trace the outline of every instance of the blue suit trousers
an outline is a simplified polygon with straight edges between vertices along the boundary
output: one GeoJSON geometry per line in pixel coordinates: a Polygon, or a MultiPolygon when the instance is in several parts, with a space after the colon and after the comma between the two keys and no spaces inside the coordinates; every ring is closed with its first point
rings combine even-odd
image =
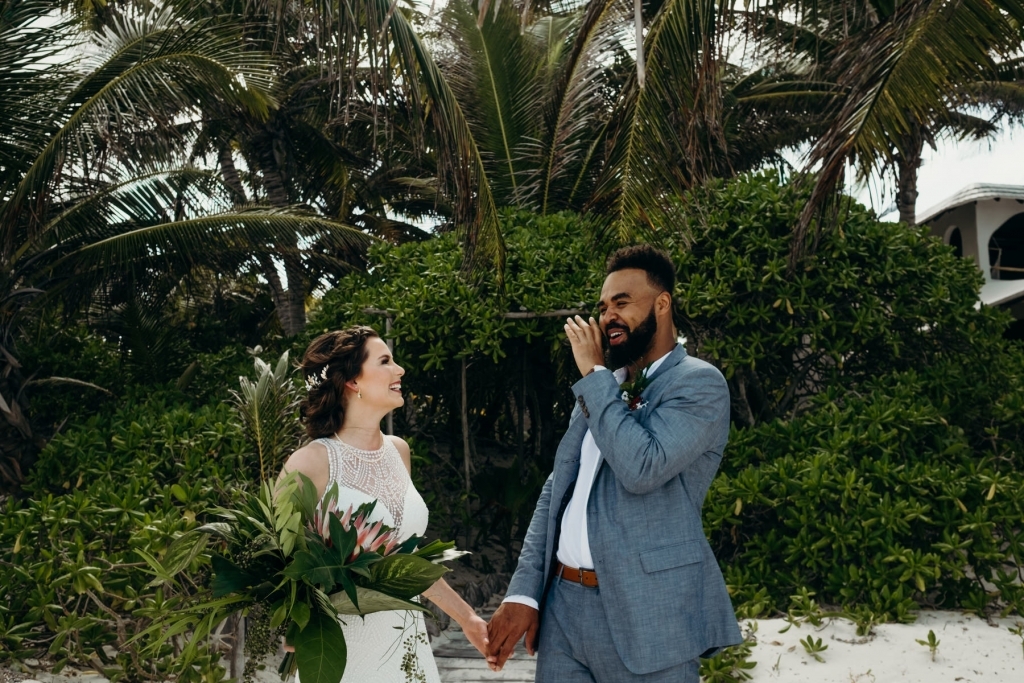
{"type": "Polygon", "coordinates": [[[550,585],[542,616],[537,657],[536,683],[699,683],[699,662],[695,659],[662,670],[644,674],[632,673],[621,660],[613,643],[605,607],[602,602],[600,587],[592,588],[557,578],[550,585]]]}

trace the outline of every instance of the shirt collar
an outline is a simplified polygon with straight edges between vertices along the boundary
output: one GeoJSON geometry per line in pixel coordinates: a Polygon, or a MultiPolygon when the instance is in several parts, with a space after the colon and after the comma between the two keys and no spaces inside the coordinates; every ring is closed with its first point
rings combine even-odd
{"type": "MultiPolygon", "coordinates": [[[[647,373],[649,377],[653,373],[672,352],[671,350],[659,358],[652,363],[647,373]]],[[[625,366],[614,371],[614,376],[616,380],[620,384],[625,381],[627,373],[627,369],[625,366]]]]}

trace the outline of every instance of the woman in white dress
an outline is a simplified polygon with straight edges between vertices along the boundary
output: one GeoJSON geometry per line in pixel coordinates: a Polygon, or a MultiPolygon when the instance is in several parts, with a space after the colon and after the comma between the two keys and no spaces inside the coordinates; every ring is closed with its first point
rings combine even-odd
{"type": "MultiPolygon", "coordinates": [[[[309,393],[301,405],[302,420],[311,441],[287,458],[282,474],[297,470],[313,480],[321,499],[332,483],[338,484],[340,509],[377,500],[371,521],[380,520],[399,531],[401,539],[426,532],[429,511],[410,478],[411,465],[410,448],[402,438],[383,435],[379,425],[388,412],[405,404],[400,385],[404,370],[396,364],[385,342],[370,327],[354,327],[318,336],[307,348],[301,364],[309,393]]],[[[422,612],[393,611],[343,619],[348,658],[342,683],[404,683],[408,681],[439,683],[439,676],[428,641],[422,612]]],[[[487,625],[442,578],[423,594],[461,626],[468,639],[482,654],[486,652],[487,625]]]]}

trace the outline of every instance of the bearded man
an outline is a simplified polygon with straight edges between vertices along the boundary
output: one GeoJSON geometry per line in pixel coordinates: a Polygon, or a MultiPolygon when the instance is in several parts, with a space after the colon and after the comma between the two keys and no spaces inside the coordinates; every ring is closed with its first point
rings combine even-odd
{"type": "Polygon", "coordinates": [[[599,321],[569,318],[564,328],[582,378],[572,387],[577,403],[555,456],[554,471],[545,482],[505,599],[489,623],[489,666],[499,671],[522,637],[530,654],[538,653],[537,683],[697,683],[700,658],[742,640],[723,578],[703,530],[700,508],[720,463],[729,432],[730,398],[726,382],[716,367],[686,354],[673,323],[674,265],[667,255],[645,244],[621,249],[610,256],[599,304],[599,321]]]}

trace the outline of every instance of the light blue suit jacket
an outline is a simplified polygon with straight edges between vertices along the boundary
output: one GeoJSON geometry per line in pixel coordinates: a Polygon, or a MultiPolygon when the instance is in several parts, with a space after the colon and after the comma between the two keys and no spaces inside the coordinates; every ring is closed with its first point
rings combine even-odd
{"type": "Polygon", "coordinates": [[[544,485],[507,593],[534,597],[541,605],[552,575],[560,519],[571,496],[578,475],[582,442],[589,427],[603,456],[589,498],[587,510],[588,537],[614,645],[626,668],[637,674],[656,672],[742,641],[724,579],[702,528],[701,508],[711,482],[719,466],[729,433],[730,398],[727,384],[716,367],[688,355],[680,343],[653,374],[643,396],[646,406],[630,412],[612,372],[593,372],[572,386],[578,403],[556,453],[553,472],[544,485]]]}

